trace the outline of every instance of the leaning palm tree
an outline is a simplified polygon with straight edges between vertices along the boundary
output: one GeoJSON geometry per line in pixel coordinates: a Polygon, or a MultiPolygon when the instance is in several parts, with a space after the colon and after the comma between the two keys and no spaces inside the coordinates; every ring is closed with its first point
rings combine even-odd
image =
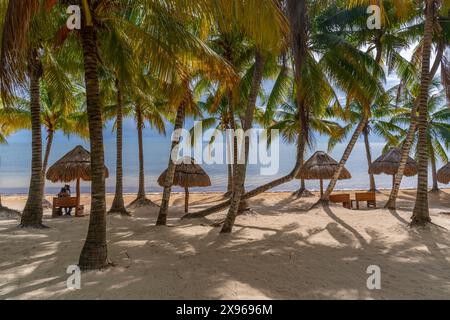
{"type": "MultiPolygon", "coordinates": [[[[316,85],[309,90],[317,89],[318,93],[323,99],[315,100],[320,103],[314,104],[312,100],[310,101],[309,130],[309,138],[307,146],[310,151],[314,150],[316,145],[315,141],[317,136],[326,136],[332,141],[339,141],[347,134],[348,128],[341,126],[336,120],[337,110],[341,109],[332,89],[329,87],[316,85]]],[[[282,104],[273,115],[270,107],[265,110],[271,114],[265,118],[273,118],[272,123],[268,128],[269,132],[272,130],[279,130],[284,141],[290,144],[298,144],[298,141],[303,135],[301,126],[299,122],[299,116],[293,97],[282,104]]],[[[304,179],[301,179],[301,189],[294,194],[300,197],[308,193],[304,179]]],[[[317,80],[313,81],[304,78],[303,81],[306,85],[306,82],[318,84],[317,80]]]]}
{"type": "MultiPolygon", "coordinates": [[[[268,0],[262,1],[245,1],[210,2],[213,7],[211,11],[213,18],[217,18],[217,23],[222,30],[236,30],[246,36],[258,46],[262,48],[278,49],[278,44],[283,35],[284,27],[284,20],[280,12],[276,1],[268,0]]],[[[217,63],[218,55],[210,55],[216,59],[210,59],[210,65],[204,65],[204,63],[192,63],[187,74],[190,77],[199,72],[194,69],[202,66],[201,73],[210,75],[210,78],[220,82],[226,82],[229,77],[224,67],[224,60],[220,59],[220,63],[217,63]]],[[[171,159],[168,168],[160,213],[158,219],[157,225],[165,225],[167,222],[167,216],[171,190],[175,169],[175,165],[171,159]]],[[[228,221],[232,222],[239,207],[243,189],[243,183],[245,179],[245,165],[242,165],[240,173],[238,169],[235,174],[233,201],[234,205],[230,213],[228,221]],[[236,207],[236,213],[233,211],[236,207]]],[[[245,131],[247,125],[251,126],[254,108],[253,98],[256,103],[256,95],[259,91],[260,83],[256,84],[257,81],[252,83],[249,96],[246,110],[244,110],[245,116],[243,117],[245,125],[243,126],[245,131]]],[[[183,123],[185,106],[181,104],[178,110],[175,125],[175,130],[180,129],[183,123]]],[[[186,79],[180,84],[185,88],[184,92],[188,95],[180,102],[188,103],[190,94],[188,83],[186,79]]],[[[255,75],[261,75],[264,68],[264,63],[262,64],[255,64],[255,75]]],[[[179,137],[175,137],[171,151],[177,151],[179,144],[179,137]]],[[[258,53],[256,56],[261,57],[258,53]]],[[[256,79],[252,77],[252,81],[256,79]]]]}
{"type": "MultiPolygon", "coordinates": [[[[308,132],[309,101],[322,101],[323,97],[315,95],[320,90],[313,90],[316,82],[301,81],[306,78],[317,80],[327,87],[336,87],[352,96],[361,100],[369,100],[377,94],[382,88],[379,78],[383,73],[381,68],[367,52],[360,51],[343,37],[330,31],[327,26],[322,26],[319,22],[326,19],[328,13],[323,13],[323,17],[310,21],[306,18],[309,7],[302,1],[292,1],[292,7],[288,12],[300,14],[300,17],[291,17],[295,32],[289,36],[294,38],[297,44],[295,50],[291,48],[291,52],[296,52],[297,56],[292,63],[294,72],[295,92],[300,97],[296,99],[298,112],[304,134],[297,145],[297,158],[294,168],[289,174],[254,189],[246,193],[244,198],[248,199],[293,180],[298,174],[301,167],[304,152],[307,142],[308,132]],[[305,35],[301,30],[308,30],[312,30],[305,35]],[[298,26],[300,22],[307,25],[298,26]],[[373,73],[367,72],[374,69],[373,73]]],[[[230,205],[230,201],[226,201],[208,209],[188,215],[189,218],[203,217],[226,208],[230,205]]]]}
{"type": "MultiPolygon", "coordinates": [[[[439,192],[437,173],[437,159],[444,163],[448,162],[447,150],[450,143],[450,111],[445,105],[446,95],[440,92],[441,86],[439,81],[434,81],[430,89],[427,111],[427,148],[429,160],[431,166],[432,180],[433,182],[431,192],[439,192]]],[[[404,102],[406,103],[403,109],[404,111],[393,118],[392,122],[399,126],[408,126],[411,120],[410,114],[416,97],[412,94],[408,94],[404,102]]],[[[412,144],[412,149],[415,150],[415,154],[418,155],[419,148],[418,143],[418,134],[416,131],[412,144]]],[[[400,143],[404,143],[407,137],[407,130],[399,131],[401,138],[400,143]]]]}
{"type": "MultiPolygon", "coordinates": [[[[394,106],[395,96],[399,87],[395,86],[387,91],[387,95],[383,95],[377,98],[371,106],[370,111],[371,115],[362,131],[368,167],[372,165],[372,155],[369,136],[374,135],[380,137],[390,146],[398,144],[400,138],[393,131],[398,132],[402,131],[401,128],[394,124],[390,119],[395,116],[400,114],[406,110],[399,107],[394,106]]],[[[346,133],[353,131],[355,127],[360,123],[364,114],[363,106],[358,101],[352,101],[346,110],[338,109],[333,112],[334,116],[346,122],[345,129],[346,133]]],[[[336,145],[344,140],[347,136],[338,139],[330,138],[328,150],[331,151],[336,145]]],[[[369,172],[369,191],[376,191],[376,187],[374,175],[369,172]]]]}

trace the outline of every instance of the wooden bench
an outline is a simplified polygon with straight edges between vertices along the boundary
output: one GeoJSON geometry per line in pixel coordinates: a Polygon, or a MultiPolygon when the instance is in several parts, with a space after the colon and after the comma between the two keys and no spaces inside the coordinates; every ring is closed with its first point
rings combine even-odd
{"type": "Polygon", "coordinates": [[[53,201],[53,209],[52,216],[53,218],[58,217],[62,215],[62,209],[64,208],[68,208],[75,209],[75,216],[79,217],[83,216],[84,210],[84,206],[78,205],[78,199],[75,197],[63,197],[59,198],[54,198],[53,201]]]}
{"type": "Polygon", "coordinates": [[[329,200],[330,202],[335,203],[342,203],[345,208],[350,209],[351,209],[351,203],[350,194],[339,194],[337,195],[330,195],[329,200]]]}
{"type": "Polygon", "coordinates": [[[375,192],[369,192],[365,193],[356,193],[355,195],[356,201],[355,199],[356,205],[356,207],[359,211],[360,207],[360,202],[367,202],[367,207],[370,208],[375,208],[377,207],[376,200],[376,196],[375,192]]]}

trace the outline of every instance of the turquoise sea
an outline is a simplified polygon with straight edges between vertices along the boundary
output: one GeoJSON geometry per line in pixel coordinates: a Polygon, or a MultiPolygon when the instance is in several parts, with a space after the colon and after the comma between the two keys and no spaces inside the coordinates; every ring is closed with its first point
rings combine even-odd
{"type": "MultiPolygon", "coordinates": [[[[29,185],[31,156],[30,132],[19,132],[8,139],[9,145],[0,145],[0,193],[5,194],[26,194],[29,185]]],[[[158,192],[162,190],[156,183],[157,178],[167,166],[170,147],[170,136],[160,136],[150,129],[145,129],[144,136],[146,180],[146,188],[148,192],[158,192]]],[[[126,193],[137,193],[138,177],[138,157],[137,136],[133,121],[127,119],[124,130],[124,184],[126,193]]],[[[346,166],[353,176],[351,180],[338,181],[337,189],[366,189],[369,185],[367,161],[363,142],[361,139],[356,146],[346,166]]],[[[280,165],[278,173],[273,176],[262,176],[258,165],[249,165],[247,183],[247,188],[250,189],[288,173],[292,170],[296,155],[295,146],[280,143],[280,165]]],[[[116,151],[115,136],[111,129],[111,124],[104,131],[106,163],[110,171],[110,177],[107,181],[107,192],[114,192],[115,180],[115,155],[116,151]]],[[[213,185],[206,189],[195,189],[192,191],[226,191],[227,179],[227,165],[209,165],[203,164],[203,168],[210,175],[213,185]]],[[[50,159],[50,165],[77,145],[82,145],[89,149],[88,143],[74,136],[68,138],[57,134],[50,159]]],[[[392,176],[376,176],[377,188],[390,188],[392,183],[392,176]]],[[[384,144],[374,138],[371,147],[374,160],[381,155],[384,144]]],[[[275,191],[289,191],[296,190],[299,185],[299,181],[294,181],[276,189],[275,191]]],[[[337,146],[331,154],[335,159],[339,160],[347,144],[343,143],[337,146]]],[[[46,194],[56,194],[61,185],[47,182],[46,189],[46,194]]],[[[417,182],[416,177],[404,179],[402,188],[414,188],[417,182]]],[[[327,150],[326,140],[319,137],[317,140],[315,150],[327,150]]],[[[310,190],[318,190],[320,184],[316,181],[308,181],[307,185],[310,190]]],[[[82,183],[82,192],[89,192],[89,183],[82,183]]]]}

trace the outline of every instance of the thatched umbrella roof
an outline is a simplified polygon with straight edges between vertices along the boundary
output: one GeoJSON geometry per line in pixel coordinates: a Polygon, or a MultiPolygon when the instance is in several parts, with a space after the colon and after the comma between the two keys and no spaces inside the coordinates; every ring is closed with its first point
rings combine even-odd
{"type": "Polygon", "coordinates": [[[439,182],[445,184],[449,184],[450,182],[450,163],[447,164],[447,165],[440,169],[437,173],[437,178],[439,182]]]}
{"type": "MultiPolygon", "coordinates": [[[[303,165],[296,179],[313,180],[331,180],[334,176],[337,169],[339,165],[337,161],[336,161],[324,152],[318,151],[307,161],[303,165]]],[[[349,171],[344,167],[339,178],[341,180],[347,179],[351,179],[352,177],[349,171]]]]}
{"type": "MultiPolygon", "coordinates": [[[[77,147],[68,153],[59,160],[52,166],[47,170],[46,178],[54,183],[59,182],[64,182],[66,183],[80,179],[87,181],[91,181],[91,157],[89,152],[81,146],[77,146],[77,147]]],[[[108,169],[105,166],[105,176],[108,177],[109,173],[108,169]]]]}
{"type": "MultiPolygon", "coordinates": [[[[199,165],[195,163],[195,160],[189,157],[185,157],[179,161],[179,164],[177,164],[174,179],[174,185],[179,186],[184,188],[199,187],[207,187],[211,186],[211,182],[210,178],[206,173],[199,165]]],[[[166,169],[161,175],[158,180],[158,184],[163,187],[164,185],[167,173],[166,169]]]]}
{"type": "MultiPolygon", "coordinates": [[[[402,155],[402,150],[399,148],[393,148],[373,162],[369,169],[369,173],[379,175],[379,174],[396,175],[398,171],[402,155]]],[[[413,176],[417,175],[417,164],[415,160],[410,157],[408,158],[404,173],[405,176],[413,176]]]]}

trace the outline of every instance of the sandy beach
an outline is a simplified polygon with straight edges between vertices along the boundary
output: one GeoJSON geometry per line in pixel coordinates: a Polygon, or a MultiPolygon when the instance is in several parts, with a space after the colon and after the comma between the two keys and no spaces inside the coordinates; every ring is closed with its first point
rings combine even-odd
{"type": "MultiPolygon", "coordinates": [[[[297,199],[289,193],[268,193],[251,200],[252,213],[238,217],[234,233],[226,236],[219,234],[220,229],[212,225],[224,217],[225,211],[204,219],[181,220],[184,202],[182,193],[173,197],[170,213],[169,227],[154,227],[158,209],[143,208],[133,212],[133,217],[109,216],[107,229],[110,260],[115,265],[107,270],[83,273],[81,290],[74,291],[66,289],[66,266],[76,264],[88,227],[88,217],[51,219],[51,212],[47,211],[44,221],[50,230],[23,230],[17,228],[18,220],[4,217],[0,219],[0,299],[450,299],[450,232],[450,215],[442,213],[450,211],[450,189],[430,197],[430,213],[435,225],[420,231],[408,228],[415,192],[411,190],[401,192],[398,211],[380,209],[360,210],[347,210],[338,205],[306,211],[317,197],[297,199]],[[367,268],[371,265],[380,266],[382,275],[382,290],[367,290],[367,268]]],[[[222,200],[221,194],[192,194],[192,212],[222,200]]],[[[3,196],[3,205],[21,210],[26,202],[24,196],[3,196]]],[[[388,191],[378,194],[380,208],[386,199],[388,191]]],[[[89,197],[83,194],[82,201],[89,211],[89,197]]],[[[152,194],[151,199],[159,203],[160,196],[152,194]]],[[[134,199],[129,194],[125,199],[128,203],[134,199]]],[[[108,195],[108,205],[113,197],[108,195]]]]}

